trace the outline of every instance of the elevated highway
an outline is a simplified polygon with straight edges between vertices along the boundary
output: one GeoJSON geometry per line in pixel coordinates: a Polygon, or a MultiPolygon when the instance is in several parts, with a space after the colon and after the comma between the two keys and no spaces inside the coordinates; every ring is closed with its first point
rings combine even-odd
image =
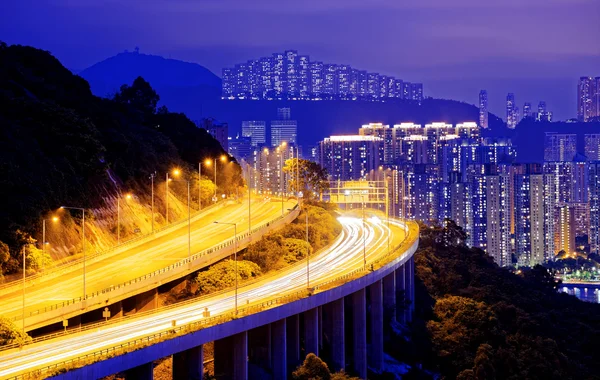
{"type": "Polygon", "coordinates": [[[288,211],[296,206],[296,201],[284,201],[283,210],[280,202],[253,199],[251,206],[252,221],[249,225],[248,199],[240,203],[231,203],[203,212],[192,219],[188,230],[187,221],[168,228],[156,234],[119,248],[109,254],[96,256],[86,262],[85,288],[87,293],[83,296],[83,262],[55,268],[48,274],[26,281],[25,292],[25,306],[23,310],[23,283],[9,284],[0,290],[1,313],[21,327],[23,315],[25,316],[25,327],[27,331],[61,321],[154,289],[163,284],[186,275],[231,254],[233,250],[233,229],[213,222],[217,220],[224,222],[237,222],[238,249],[244,248],[252,239],[256,239],[269,230],[285,222],[289,222],[297,213],[288,211]]]}
{"type": "Polygon", "coordinates": [[[307,291],[307,266],[304,262],[238,289],[237,311],[234,291],[226,291],[178,305],[77,333],[70,334],[5,352],[0,357],[0,378],[23,378],[47,376],[62,368],[73,367],[71,371],[56,376],[62,379],[94,379],[125,370],[129,379],[152,379],[152,360],[173,355],[173,374],[187,378],[199,378],[203,372],[202,345],[214,341],[215,375],[219,378],[247,379],[252,371],[259,371],[261,377],[284,379],[308,352],[322,353],[335,371],[344,368],[366,379],[368,369],[379,372],[383,365],[384,322],[397,321],[404,324],[411,319],[414,296],[414,253],[418,245],[418,225],[394,220],[388,224],[375,217],[369,217],[364,226],[360,218],[345,216],[340,218],[344,230],[334,244],[311,257],[309,265],[310,295],[307,291]]]}

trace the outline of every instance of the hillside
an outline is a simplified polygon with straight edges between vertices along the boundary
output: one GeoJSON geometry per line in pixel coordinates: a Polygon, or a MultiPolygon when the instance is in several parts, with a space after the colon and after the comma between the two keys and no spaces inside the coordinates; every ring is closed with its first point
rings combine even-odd
{"type": "Polygon", "coordinates": [[[135,52],[123,52],[95,64],[78,74],[89,82],[93,93],[99,96],[112,96],[122,84],[131,83],[136,77],[141,76],[151,83],[160,92],[165,88],[192,87],[201,86],[207,89],[218,88],[220,93],[221,79],[204,67],[197,64],[135,52]]]}
{"type": "MultiPolygon", "coordinates": [[[[20,261],[21,247],[30,241],[29,235],[40,241],[41,219],[64,205],[101,210],[85,217],[91,222],[106,215],[113,226],[114,215],[101,208],[111,206],[117,194],[132,191],[140,205],[138,212],[150,204],[150,175],[156,172],[155,186],[159,186],[164,175],[174,167],[180,167],[185,172],[195,173],[197,163],[207,157],[215,157],[225,153],[218,142],[183,115],[155,109],[159,96],[144,79],[138,78],[113,100],[99,98],[93,95],[87,82],[63,67],[59,61],[47,52],[29,47],[0,43],[0,181],[3,197],[0,213],[0,241],[7,243],[14,260],[20,261]]],[[[239,167],[234,165],[231,171],[219,172],[221,189],[228,193],[235,182],[239,183],[239,167]]],[[[18,270],[14,262],[0,255],[0,264],[6,272],[18,270]]],[[[76,251],[79,240],[67,241],[62,243],[76,251]]],[[[157,193],[156,203],[157,213],[165,209],[157,193]]],[[[78,221],[70,231],[76,239],[78,221]]],[[[67,235],[66,227],[61,233],[63,237],[67,235]]]]}

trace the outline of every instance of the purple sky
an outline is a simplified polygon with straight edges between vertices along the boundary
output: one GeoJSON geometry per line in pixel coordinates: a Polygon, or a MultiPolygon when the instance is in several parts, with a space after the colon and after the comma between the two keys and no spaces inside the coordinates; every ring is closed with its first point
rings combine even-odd
{"type": "Polygon", "coordinates": [[[514,92],[519,106],[527,100],[535,105],[544,99],[559,120],[575,116],[577,77],[584,75],[600,76],[600,0],[305,0],[299,1],[273,0],[3,0],[0,15],[0,38],[8,43],[26,44],[49,50],[68,67],[76,71],[121,51],[139,46],[141,52],[196,62],[205,66],[220,76],[221,67],[286,49],[296,49],[314,59],[335,63],[346,63],[358,68],[393,75],[406,80],[423,82],[427,96],[456,99],[476,104],[479,89],[488,89],[491,111],[503,116],[506,92],[514,92]]]}

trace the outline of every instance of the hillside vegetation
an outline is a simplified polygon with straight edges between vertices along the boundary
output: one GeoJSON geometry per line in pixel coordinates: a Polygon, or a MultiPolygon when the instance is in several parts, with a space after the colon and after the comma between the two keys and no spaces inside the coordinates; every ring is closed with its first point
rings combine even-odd
{"type": "Polygon", "coordinates": [[[400,360],[415,365],[407,378],[423,378],[438,373],[445,379],[597,379],[600,372],[600,351],[596,348],[600,337],[600,305],[582,302],[572,296],[557,292],[558,285],[551,274],[541,265],[517,275],[497,266],[481,249],[469,248],[464,244],[464,232],[451,221],[443,228],[422,228],[420,247],[415,257],[417,285],[415,321],[408,341],[398,338],[393,341],[390,352],[400,360]],[[416,369],[420,362],[427,371],[416,369]]]}
{"type": "MultiPolygon", "coordinates": [[[[3,190],[2,206],[0,210],[0,241],[6,242],[9,253],[0,264],[4,273],[18,271],[22,247],[40,243],[42,217],[48,217],[62,205],[94,209],[106,207],[107,199],[113,199],[121,193],[132,191],[141,205],[150,205],[150,175],[156,173],[155,186],[164,185],[165,173],[175,167],[181,168],[186,176],[195,171],[200,160],[225,154],[219,143],[204,130],[197,128],[185,115],[170,112],[164,107],[156,109],[160,97],[144,79],[139,77],[131,84],[123,86],[112,100],[94,97],[86,80],[73,74],[48,52],[30,47],[0,43],[0,177],[0,185],[3,190]]],[[[236,186],[242,184],[239,167],[234,164],[219,172],[219,191],[230,192],[236,186]]],[[[81,213],[74,211],[71,217],[76,229],[81,225],[81,213]]],[[[156,197],[156,214],[164,211],[161,197],[156,197]]],[[[86,222],[105,217],[103,213],[93,214],[89,212],[86,222]]],[[[68,246],[76,246],[79,240],[63,242],[68,246]]]]}

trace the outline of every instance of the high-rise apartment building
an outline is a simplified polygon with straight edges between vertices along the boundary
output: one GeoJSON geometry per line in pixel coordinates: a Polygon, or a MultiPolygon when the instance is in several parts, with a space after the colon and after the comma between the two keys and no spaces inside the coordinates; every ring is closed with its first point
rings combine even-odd
{"type": "Polygon", "coordinates": [[[365,177],[372,170],[378,170],[380,163],[380,152],[382,151],[383,141],[380,137],[374,136],[349,135],[345,136],[332,136],[323,140],[319,143],[318,158],[319,164],[326,170],[332,180],[357,180],[365,177]]]}
{"type": "Polygon", "coordinates": [[[562,134],[550,132],[546,132],[544,147],[544,161],[561,161],[563,162],[570,161],[575,157],[577,146],[577,135],[573,134],[562,134]]]}
{"type": "Polygon", "coordinates": [[[242,121],[242,137],[247,137],[251,139],[251,146],[255,147],[266,144],[266,121],[242,121]]]}
{"type": "Polygon", "coordinates": [[[547,246],[546,241],[547,234],[552,227],[552,221],[549,226],[547,223],[545,202],[546,202],[546,188],[545,183],[546,179],[542,171],[541,165],[533,164],[528,165],[520,165],[516,168],[514,178],[515,246],[515,252],[518,264],[524,266],[532,266],[543,263],[547,259],[546,250],[547,246]]]}
{"type": "Polygon", "coordinates": [[[359,135],[366,136],[375,136],[380,137],[383,141],[382,151],[379,156],[382,157],[382,164],[386,164],[389,165],[393,163],[394,155],[393,133],[393,129],[389,125],[385,125],[381,123],[369,123],[362,126],[359,130],[359,135]]]}
{"type": "Polygon", "coordinates": [[[588,240],[590,247],[590,253],[600,254],[600,160],[589,162],[588,166],[589,190],[588,198],[589,196],[589,229],[588,240]]]}
{"type": "Polygon", "coordinates": [[[600,77],[581,77],[578,82],[577,95],[577,116],[580,121],[587,122],[600,117],[600,77]]]}
{"type": "Polygon", "coordinates": [[[552,120],[553,114],[552,112],[547,110],[547,106],[545,101],[540,101],[538,105],[538,111],[536,120],[539,122],[551,122],[552,120]]]}
{"type": "Polygon", "coordinates": [[[232,68],[224,68],[222,74],[222,98],[227,99],[309,99],[313,100],[336,99],[383,101],[391,99],[403,99],[416,101],[420,103],[423,99],[423,85],[419,83],[411,83],[392,77],[355,69],[348,65],[323,63],[318,61],[311,61],[309,55],[301,55],[295,50],[288,50],[281,53],[275,53],[270,56],[237,64],[232,68]]]}
{"type": "Polygon", "coordinates": [[[488,101],[488,95],[486,90],[481,90],[479,94],[479,124],[481,128],[488,128],[489,124],[488,101]]]}
{"type": "Polygon", "coordinates": [[[297,144],[297,120],[291,120],[291,115],[290,108],[278,108],[278,119],[271,121],[271,146],[275,147],[281,145],[284,141],[288,144],[297,144]]]}
{"type": "Polygon", "coordinates": [[[515,101],[515,97],[513,93],[508,93],[506,100],[506,117],[507,127],[511,129],[515,129],[519,120],[517,116],[517,107],[515,101]]]}
{"type": "Polygon", "coordinates": [[[505,174],[497,174],[485,176],[486,198],[486,251],[494,260],[499,266],[508,266],[512,264],[510,244],[510,215],[512,211],[510,205],[510,186],[511,184],[509,176],[505,174]]]}
{"type": "Polygon", "coordinates": [[[586,134],[584,137],[584,154],[589,161],[600,161],[600,133],[596,134],[586,134]]]}
{"type": "Polygon", "coordinates": [[[523,108],[523,119],[529,119],[534,118],[535,120],[536,116],[534,112],[533,112],[531,103],[527,102],[525,102],[523,108]]]}
{"type": "Polygon", "coordinates": [[[222,148],[226,151],[228,151],[228,123],[221,123],[211,118],[202,119],[202,121],[197,125],[200,127],[206,129],[207,132],[221,144],[222,148]]]}

